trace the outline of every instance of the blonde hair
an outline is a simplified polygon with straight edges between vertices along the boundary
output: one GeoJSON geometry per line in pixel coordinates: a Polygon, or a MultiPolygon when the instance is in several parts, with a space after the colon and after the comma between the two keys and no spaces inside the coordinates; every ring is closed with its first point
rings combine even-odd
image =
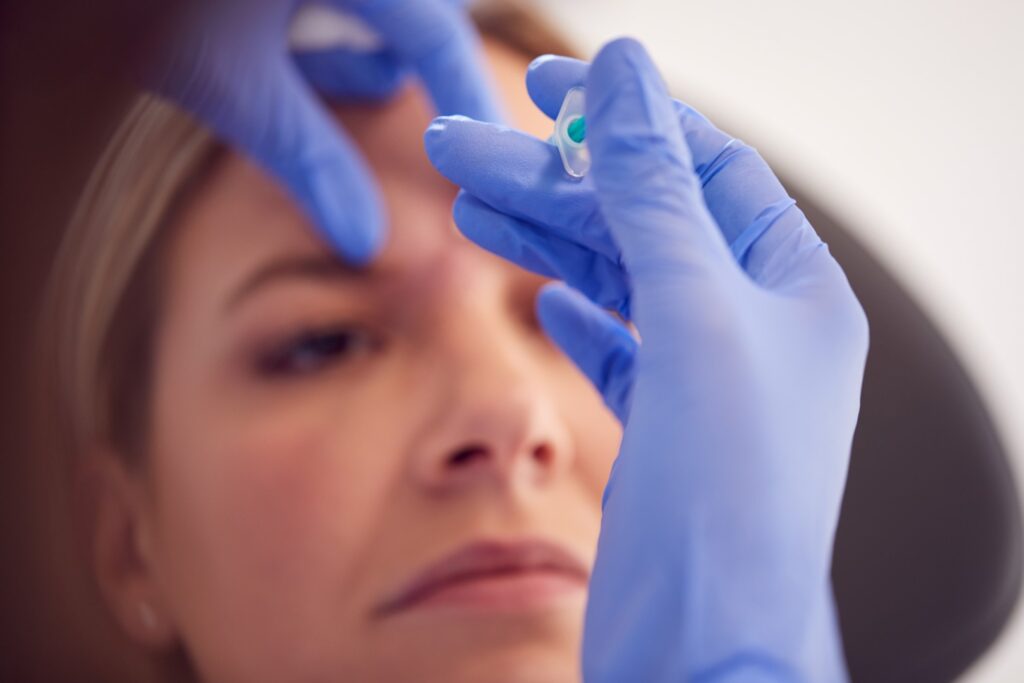
{"type": "Polygon", "coordinates": [[[151,95],[142,95],[134,102],[98,162],[82,194],[54,262],[45,302],[41,344],[49,348],[42,353],[43,397],[53,422],[44,428],[60,441],[61,452],[78,452],[99,440],[126,454],[137,454],[143,447],[152,340],[159,306],[163,237],[186,195],[199,183],[219,155],[221,147],[208,132],[179,109],[151,95]]]}

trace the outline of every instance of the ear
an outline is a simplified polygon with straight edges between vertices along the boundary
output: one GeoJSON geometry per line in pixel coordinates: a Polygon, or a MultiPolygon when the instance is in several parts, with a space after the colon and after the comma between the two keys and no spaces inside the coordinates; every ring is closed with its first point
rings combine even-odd
{"type": "Polygon", "coordinates": [[[80,498],[87,507],[90,522],[85,530],[86,548],[101,595],[122,628],[131,639],[153,650],[167,650],[176,643],[176,632],[156,576],[153,554],[152,519],[141,474],[130,470],[117,455],[104,450],[90,453],[79,474],[80,498]]]}

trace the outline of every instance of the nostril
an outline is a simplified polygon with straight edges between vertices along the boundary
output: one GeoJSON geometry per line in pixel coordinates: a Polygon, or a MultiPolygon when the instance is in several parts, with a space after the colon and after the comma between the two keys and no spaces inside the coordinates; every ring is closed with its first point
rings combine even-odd
{"type": "Polygon", "coordinates": [[[484,446],[478,445],[471,445],[458,450],[448,457],[448,465],[457,467],[469,464],[476,460],[486,457],[487,450],[484,446]]]}
{"type": "Polygon", "coordinates": [[[549,444],[545,443],[537,446],[533,449],[533,459],[539,464],[545,466],[550,466],[554,460],[554,452],[552,446],[549,444]]]}

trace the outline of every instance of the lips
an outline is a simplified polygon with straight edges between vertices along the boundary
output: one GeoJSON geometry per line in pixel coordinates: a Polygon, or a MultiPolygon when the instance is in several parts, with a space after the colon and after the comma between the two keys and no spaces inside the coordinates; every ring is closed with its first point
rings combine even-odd
{"type": "Polygon", "coordinates": [[[440,607],[486,611],[519,611],[548,606],[569,595],[582,593],[586,586],[589,573],[585,565],[564,547],[538,538],[514,542],[496,541],[479,541],[467,544],[427,567],[380,605],[376,614],[383,616],[414,609],[440,607]]]}

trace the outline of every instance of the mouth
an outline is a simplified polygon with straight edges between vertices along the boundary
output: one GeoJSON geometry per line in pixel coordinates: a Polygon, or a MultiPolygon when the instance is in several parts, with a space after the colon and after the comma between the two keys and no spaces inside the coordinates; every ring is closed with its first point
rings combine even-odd
{"type": "Polygon", "coordinates": [[[569,597],[581,595],[586,589],[589,572],[585,565],[563,546],[537,539],[513,542],[495,541],[478,541],[467,544],[427,567],[379,606],[377,616],[384,616],[415,609],[440,608],[488,612],[527,611],[551,606],[569,597]]]}

